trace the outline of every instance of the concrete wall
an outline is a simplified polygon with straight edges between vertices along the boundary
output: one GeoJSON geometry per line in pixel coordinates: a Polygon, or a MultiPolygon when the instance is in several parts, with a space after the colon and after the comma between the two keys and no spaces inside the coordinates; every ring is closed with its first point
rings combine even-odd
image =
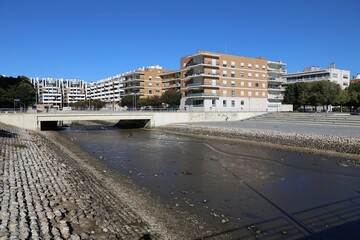
{"type": "Polygon", "coordinates": [[[184,112],[166,113],[162,113],[154,113],[153,118],[151,123],[151,127],[157,127],[172,123],[200,122],[219,121],[234,121],[241,120],[253,117],[264,114],[266,112],[184,112]]]}
{"type": "Polygon", "coordinates": [[[80,121],[98,120],[107,121],[130,120],[144,120],[149,119],[150,121],[149,127],[157,127],[172,123],[200,122],[209,121],[232,121],[241,120],[263,114],[266,112],[118,112],[100,113],[86,112],[75,114],[72,112],[64,112],[66,113],[56,114],[52,113],[44,114],[45,113],[38,114],[20,113],[0,114],[0,122],[11,125],[30,130],[39,131],[42,121],[71,121],[75,120],[80,121]]]}
{"type": "Polygon", "coordinates": [[[0,116],[0,122],[10,125],[16,126],[22,128],[36,131],[38,129],[37,114],[33,114],[15,113],[1,113],[0,116]]]}

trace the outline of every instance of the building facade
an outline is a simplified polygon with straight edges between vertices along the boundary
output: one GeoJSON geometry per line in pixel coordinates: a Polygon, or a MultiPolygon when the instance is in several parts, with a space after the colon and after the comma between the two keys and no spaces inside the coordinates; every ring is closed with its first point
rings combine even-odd
{"type": "Polygon", "coordinates": [[[160,75],[161,80],[162,84],[162,93],[163,93],[170,90],[171,91],[179,91],[181,90],[180,83],[180,78],[181,74],[180,70],[175,70],[177,71],[168,71],[161,74],[160,75]]]}
{"type": "Polygon", "coordinates": [[[86,85],[83,80],[71,79],[67,79],[59,78],[61,79],[51,78],[31,78],[32,83],[36,89],[37,93],[37,104],[43,105],[48,108],[56,108],[60,109],[70,103],[73,103],[79,101],[84,101],[86,97],[86,85]]]}
{"type": "Polygon", "coordinates": [[[108,103],[119,102],[124,94],[123,85],[124,77],[121,75],[117,75],[112,77],[111,77],[93,82],[87,84],[86,89],[87,95],[87,99],[95,99],[103,101],[108,103]]]}
{"type": "Polygon", "coordinates": [[[141,98],[145,98],[153,96],[162,96],[162,80],[160,75],[168,71],[163,70],[161,66],[155,65],[157,66],[149,66],[145,67],[129,72],[122,74],[123,80],[123,84],[124,96],[131,95],[135,95],[141,98]]]}
{"type": "Polygon", "coordinates": [[[331,64],[329,68],[324,69],[319,67],[313,66],[309,67],[305,67],[303,71],[299,72],[291,73],[286,74],[285,77],[287,81],[285,85],[290,84],[298,82],[306,82],[323,81],[323,80],[332,82],[340,85],[341,88],[344,89],[348,87],[350,83],[350,71],[348,70],[335,69],[335,64],[331,64]]]}
{"type": "Polygon", "coordinates": [[[180,108],[198,111],[270,111],[275,109],[268,100],[269,94],[276,103],[281,103],[281,97],[275,97],[282,94],[281,84],[283,81],[281,78],[283,73],[285,64],[278,62],[271,62],[266,60],[261,57],[255,58],[245,57],[226,54],[202,51],[198,51],[195,54],[187,56],[181,58],[180,63],[180,80],[183,97],[180,108]],[[271,76],[271,84],[267,85],[271,76]]]}

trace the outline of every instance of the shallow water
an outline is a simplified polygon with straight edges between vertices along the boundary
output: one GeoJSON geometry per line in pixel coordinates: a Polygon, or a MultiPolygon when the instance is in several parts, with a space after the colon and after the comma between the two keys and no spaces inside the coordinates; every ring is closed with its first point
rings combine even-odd
{"type": "Polygon", "coordinates": [[[222,229],[218,236],[228,232],[236,238],[243,237],[267,237],[280,238],[287,237],[298,238],[315,235],[331,239],[338,234],[342,237],[349,233],[349,225],[353,233],[360,225],[360,168],[347,160],[303,153],[275,150],[247,144],[236,144],[227,142],[187,137],[157,131],[138,129],[121,130],[113,127],[95,126],[77,126],[58,132],[62,135],[70,139],[86,151],[91,153],[108,166],[122,174],[130,177],[139,185],[145,187],[168,202],[172,207],[184,209],[201,217],[210,223],[222,229]]]}

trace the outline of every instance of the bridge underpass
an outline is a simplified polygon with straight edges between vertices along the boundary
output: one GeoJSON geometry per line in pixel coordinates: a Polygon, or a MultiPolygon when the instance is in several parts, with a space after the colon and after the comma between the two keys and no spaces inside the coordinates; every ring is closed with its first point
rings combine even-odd
{"type": "Polygon", "coordinates": [[[119,125],[129,125],[129,123],[135,123],[150,128],[161,126],[168,124],[175,123],[200,122],[213,121],[235,121],[249,118],[264,114],[264,112],[187,112],[183,111],[173,112],[152,112],[138,111],[134,112],[128,111],[123,111],[119,112],[115,111],[59,111],[54,113],[8,113],[0,114],[0,122],[11,125],[30,130],[37,131],[48,129],[54,129],[58,122],[65,121],[95,121],[114,122],[114,125],[119,122],[119,125]]]}

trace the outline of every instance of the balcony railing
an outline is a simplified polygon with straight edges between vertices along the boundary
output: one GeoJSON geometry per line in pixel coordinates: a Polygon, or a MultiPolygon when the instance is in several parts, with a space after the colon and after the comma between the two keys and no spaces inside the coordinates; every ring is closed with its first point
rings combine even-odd
{"type": "Polygon", "coordinates": [[[218,97],[221,95],[217,93],[190,93],[186,96],[191,97],[218,97]]]}

